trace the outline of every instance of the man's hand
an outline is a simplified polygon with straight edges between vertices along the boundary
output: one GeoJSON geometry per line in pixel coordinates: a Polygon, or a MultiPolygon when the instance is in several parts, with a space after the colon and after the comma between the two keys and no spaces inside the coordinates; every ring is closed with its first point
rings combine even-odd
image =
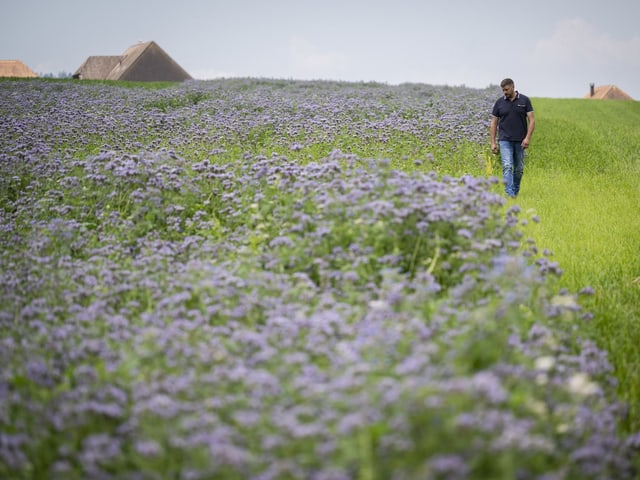
{"type": "Polygon", "coordinates": [[[528,138],[526,138],[522,141],[521,145],[523,149],[524,149],[528,148],[530,141],[528,138]]]}
{"type": "Polygon", "coordinates": [[[498,154],[499,150],[498,146],[496,144],[492,144],[491,149],[492,153],[494,154],[498,154]]]}

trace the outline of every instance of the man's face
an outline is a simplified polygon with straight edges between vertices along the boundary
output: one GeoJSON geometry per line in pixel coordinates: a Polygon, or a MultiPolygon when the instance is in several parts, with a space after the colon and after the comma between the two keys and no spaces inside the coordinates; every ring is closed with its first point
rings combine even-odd
{"type": "Polygon", "coordinates": [[[503,94],[510,99],[514,97],[515,93],[515,88],[514,84],[508,84],[502,87],[503,94]]]}

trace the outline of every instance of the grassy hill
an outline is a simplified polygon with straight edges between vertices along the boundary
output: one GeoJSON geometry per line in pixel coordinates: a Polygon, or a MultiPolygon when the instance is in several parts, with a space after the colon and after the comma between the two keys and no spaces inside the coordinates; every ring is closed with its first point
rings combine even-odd
{"type": "Polygon", "coordinates": [[[614,101],[596,101],[577,99],[534,99],[537,127],[527,161],[523,190],[518,202],[524,210],[533,209],[543,220],[529,231],[540,246],[550,248],[564,270],[563,284],[573,291],[589,285],[596,290],[588,305],[595,315],[586,329],[600,346],[607,350],[620,382],[619,391],[629,401],[632,409],[628,427],[637,430],[640,426],[640,290],[640,102],[614,101]]]}

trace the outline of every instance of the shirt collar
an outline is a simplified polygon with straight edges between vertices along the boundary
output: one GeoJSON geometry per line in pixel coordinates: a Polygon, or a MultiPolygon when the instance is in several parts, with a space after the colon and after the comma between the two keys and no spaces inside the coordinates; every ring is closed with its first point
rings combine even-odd
{"type": "MultiPolygon", "coordinates": [[[[515,96],[513,100],[510,101],[514,101],[518,99],[519,99],[519,92],[517,91],[515,91],[515,96]]],[[[506,97],[506,94],[503,98],[508,101],[510,100],[506,97]]]]}

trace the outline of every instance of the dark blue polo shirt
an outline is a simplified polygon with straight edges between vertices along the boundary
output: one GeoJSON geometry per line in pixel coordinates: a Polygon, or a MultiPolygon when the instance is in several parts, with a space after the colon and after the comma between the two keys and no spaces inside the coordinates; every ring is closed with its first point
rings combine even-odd
{"type": "Polygon", "coordinates": [[[491,114],[499,119],[499,140],[514,141],[520,142],[526,137],[527,129],[527,113],[534,111],[530,99],[526,96],[516,91],[516,95],[513,101],[509,100],[504,96],[498,99],[495,103],[491,114]]]}

